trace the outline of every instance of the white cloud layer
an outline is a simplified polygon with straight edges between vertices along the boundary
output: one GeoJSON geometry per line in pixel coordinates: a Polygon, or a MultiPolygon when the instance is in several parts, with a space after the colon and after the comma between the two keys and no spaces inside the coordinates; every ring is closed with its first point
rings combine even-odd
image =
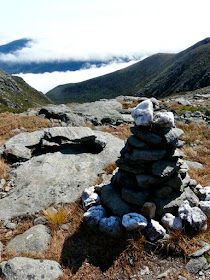
{"type": "Polygon", "coordinates": [[[8,0],[1,3],[0,18],[0,26],[2,26],[0,33],[0,45],[13,40],[25,37],[33,38],[35,41],[30,48],[26,48],[11,56],[2,55],[0,59],[20,61],[42,61],[66,59],[81,59],[85,60],[92,59],[105,59],[115,56],[126,55],[130,57],[142,55],[146,55],[158,52],[176,52],[184,49],[204,38],[210,36],[209,31],[209,12],[210,4],[209,0],[178,0],[174,1],[162,0],[89,0],[38,0],[34,1],[22,0],[8,0]]]}
{"type": "Polygon", "coordinates": [[[86,80],[103,75],[121,69],[130,65],[131,65],[137,61],[130,61],[132,62],[124,63],[118,63],[114,62],[104,66],[97,68],[99,67],[92,67],[89,69],[84,69],[76,71],[56,72],[51,73],[35,74],[30,73],[26,74],[18,74],[18,76],[22,77],[27,83],[38,90],[42,91],[44,93],[59,85],[69,83],[74,83],[86,80]]]}

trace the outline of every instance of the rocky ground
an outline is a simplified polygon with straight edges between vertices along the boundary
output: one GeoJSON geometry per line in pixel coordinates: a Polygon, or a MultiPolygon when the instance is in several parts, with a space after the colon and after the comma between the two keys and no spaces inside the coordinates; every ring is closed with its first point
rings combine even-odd
{"type": "MultiPolygon", "coordinates": [[[[0,148],[0,153],[10,168],[9,175],[0,175],[1,180],[0,191],[0,218],[1,222],[0,235],[0,248],[2,261],[0,265],[2,279],[57,279],[60,275],[61,279],[175,279],[208,279],[210,271],[209,264],[209,234],[208,229],[198,233],[197,238],[188,236],[185,232],[175,234],[171,233],[172,238],[155,244],[139,233],[126,233],[123,228],[123,237],[110,236],[95,229],[89,228],[83,218],[84,211],[80,199],[83,191],[89,187],[97,185],[98,190],[102,185],[110,182],[116,167],[114,163],[118,158],[127,138],[130,134],[130,127],[134,125],[130,110],[145,98],[133,97],[119,97],[113,100],[103,100],[92,103],[74,105],[70,107],[65,105],[49,105],[38,109],[30,110],[18,116],[25,118],[30,117],[49,120],[48,126],[33,132],[25,132],[23,127],[14,128],[10,135],[16,135],[6,142],[6,135],[1,135],[3,144],[0,148]],[[199,249],[196,255],[188,255],[199,249]]],[[[184,97],[178,96],[158,102],[155,98],[151,100],[156,112],[172,111],[179,126],[200,123],[205,127],[205,139],[207,139],[210,119],[209,88],[202,91],[191,93],[184,97]]],[[[195,150],[205,143],[203,139],[195,135],[197,139],[186,146],[188,137],[179,142],[180,148],[189,153],[189,148],[195,150]]],[[[189,166],[193,165],[192,170],[206,170],[208,161],[202,162],[195,157],[187,162],[189,166]]],[[[209,210],[209,195],[206,191],[203,199],[197,183],[193,182],[194,186],[200,194],[200,201],[207,201],[206,206],[209,210]]],[[[208,173],[202,175],[202,186],[206,188],[209,184],[208,173]]]]}

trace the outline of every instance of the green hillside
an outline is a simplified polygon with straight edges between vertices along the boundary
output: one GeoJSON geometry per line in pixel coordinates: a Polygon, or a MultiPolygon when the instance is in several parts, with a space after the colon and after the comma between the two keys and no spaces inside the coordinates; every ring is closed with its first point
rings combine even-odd
{"type": "Polygon", "coordinates": [[[210,38],[206,38],[205,40],[201,41],[189,48],[177,54],[165,54],[161,53],[153,55],[124,69],[99,77],[86,81],[78,83],[72,83],[58,86],[47,93],[47,96],[56,103],[81,102],[86,102],[98,100],[102,98],[113,98],[119,95],[138,95],[151,97],[152,96],[159,97],[181,92],[192,90],[210,85],[210,78],[209,74],[210,70],[210,38]]]}
{"type": "Polygon", "coordinates": [[[50,99],[43,94],[43,93],[36,90],[27,84],[22,78],[16,76],[12,76],[8,75],[5,71],[0,70],[0,112],[9,111],[16,112],[20,112],[28,109],[29,108],[47,104],[49,103],[53,103],[50,99]]]}

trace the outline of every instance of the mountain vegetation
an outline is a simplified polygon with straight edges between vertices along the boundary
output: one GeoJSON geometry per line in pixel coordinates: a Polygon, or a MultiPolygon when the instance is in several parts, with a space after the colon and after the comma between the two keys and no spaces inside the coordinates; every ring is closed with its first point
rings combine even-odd
{"type": "Polygon", "coordinates": [[[50,103],[52,103],[53,102],[42,93],[36,90],[27,84],[22,78],[8,75],[7,73],[1,70],[0,71],[0,108],[1,112],[8,111],[16,112],[20,112],[32,107],[43,105],[50,103]]]}
{"type": "Polygon", "coordinates": [[[175,93],[180,93],[197,89],[210,85],[210,38],[206,38],[187,49],[177,54],[171,54],[159,53],[151,56],[124,69],[99,77],[83,82],[60,85],[49,91],[46,95],[56,103],[81,102],[86,102],[98,100],[102,98],[113,98],[120,95],[128,95],[153,97],[161,97],[168,96],[175,93]]]}

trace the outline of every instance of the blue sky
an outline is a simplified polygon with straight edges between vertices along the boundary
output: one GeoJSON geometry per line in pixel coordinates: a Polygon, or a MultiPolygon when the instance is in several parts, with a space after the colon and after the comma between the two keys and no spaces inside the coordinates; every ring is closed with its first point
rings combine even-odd
{"type": "Polygon", "coordinates": [[[198,41],[210,36],[209,14],[210,6],[209,0],[136,0],[35,0],[8,0],[4,1],[0,1],[1,6],[0,15],[0,44],[4,44],[10,41],[26,37],[34,39],[34,44],[18,53],[14,56],[4,57],[4,59],[14,60],[37,61],[43,61],[55,59],[82,59],[86,60],[95,58],[100,59],[105,59],[115,56],[127,55],[131,57],[136,56],[144,56],[159,52],[178,52],[190,46],[198,41]]]}

